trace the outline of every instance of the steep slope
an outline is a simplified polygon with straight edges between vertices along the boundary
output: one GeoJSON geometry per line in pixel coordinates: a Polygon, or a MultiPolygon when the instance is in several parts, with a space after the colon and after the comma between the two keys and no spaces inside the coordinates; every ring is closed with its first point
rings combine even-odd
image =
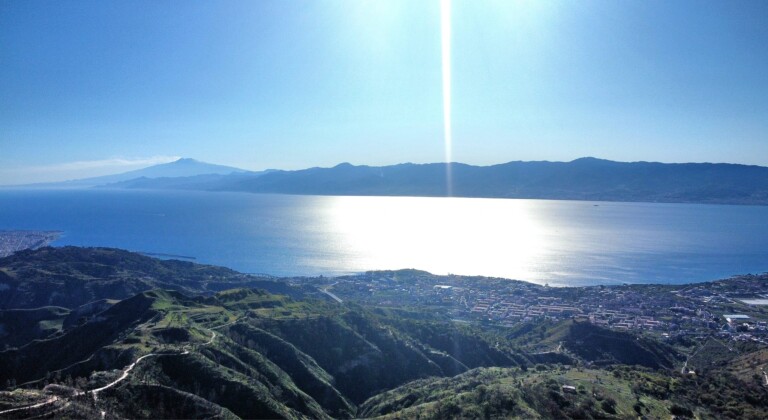
{"type": "Polygon", "coordinates": [[[585,322],[574,322],[569,327],[568,335],[564,337],[564,345],[569,350],[585,360],[606,364],[615,363],[630,365],[638,365],[656,369],[663,368],[672,369],[681,357],[675,350],[654,340],[623,332],[610,330],[585,322]]]}
{"type": "MultiPolygon", "coordinates": [[[[496,364],[514,366],[529,363],[526,357],[511,350],[503,351],[497,350],[478,335],[464,334],[456,342],[458,348],[472,349],[453,358],[445,352],[433,347],[411,331],[401,328],[362,308],[355,307],[340,309],[338,305],[314,303],[309,307],[306,302],[287,302],[281,306],[257,307],[252,296],[244,296],[242,300],[224,304],[228,309],[243,308],[243,302],[251,301],[249,316],[220,331],[238,343],[243,343],[269,355],[282,354],[273,359],[275,363],[298,377],[311,378],[301,383],[307,386],[306,393],[316,396],[320,395],[325,404],[345,405],[344,398],[356,404],[379,392],[418,378],[450,375],[467,370],[466,364],[488,366],[496,364]],[[327,384],[338,390],[339,397],[333,395],[326,402],[327,384]],[[456,364],[445,365],[445,359],[452,359],[456,364]]],[[[458,336],[452,324],[443,322],[433,324],[434,330],[446,336],[458,336]]]]}
{"type": "Polygon", "coordinates": [[[147,294],[140,294],[116,304],[86,324],[77,327],[60,336],[45,340],[33,341],[22,347],[0,352],[0,384],[12,379],[18,383],[41,379],[51,372],[63,369],[86,359],[95,352],[117,340],[119,336],[140,323],[148,320],[158,314],[152,308],[154,300],[152,296],[147,294]]]}
{"type": "Polygon", "coordinates": [[[713,347],[705,341],[697,354],[708,353],[707,359],[690,358],[688,366],[697,366],[696,375],[680,373],[681,358],[676,350],[646,334],[616,331],[577,321],[533,321],[512,329],[453,322],[444,312],[408,307],[376,307],[292,297],[249,288],[230,289],[214,293],[212,285],[240,284],[251,279],[225,269],[171,261],[162,261],[122,251],[106,249],[48,248],[4,259],[0,271],[4,284],[29,277],[30,281],[15,296],[40,296],[60,289],[50,286],[63,279],[84,283],[112,282],[122,292],[137,277],[179,286],[187,291],[151,289],[120,300],[99,299],[73,308],[49,307],[1,310],[0,317],[10,348],[0,351],[0,417],[26,418],[93,417],[154,418],[504,418],[666,418],[671,416],[706,418],[762,418],[768,407],[768,393],[764,372],[768,359],[764,346],[758,343],[739,343],[743,355],[726,348],[712,359],[713,347]],[[695,365],[709,360],[704,369],[695,365]]]}
{"type": "Polygon", "coordinates": [[[0,310],[0,349],[5,349],[8,347],[17,347],[35,339],[45,338],[59,332],[70,313],[69,309],[58,307],[42,307],[34,309],[4,310],[0,310]]]}
{"type": "Polygon", "coordinates": [[[294,381],[302,386],[302,390],[311,396],[320,404],[327,409],[330,415],[345,417],[351,416],[355,411],[355,406],[338,390],[332,385],[335,381],[334,377],[317,364],[313,358],[286,341],[261,329],[245,324],[240,324],[231,326],[227,335],[239,344],[269,356],[271,361],[290,376],[294,381]]]}
{"type": "MultiPolygon", "coordinates": [[[[103,411],[112,416],[135,417],[229,415],[246,418],[347,418],[357,416],[357,404],[374,395],[416,379],[454,374],[468,370],[467,365],[501,363],[509,365],[527,364],[525,355],[495,348],[478,334],[467,331],[460,333],[449,323],[434,322],[429,329],[438,336],[460,336],[458,348],[464,349],[453,356],[432,346],[441,344],[416,328],[399,328],[392,315],[384,317],[361,307],[318,301],[297,300],[252,289],[233,289],[210,295],[187,295],[172,290],[149,290],[115,303],[101,300],[73,309],[27,311],[30,315],[16,318],[24,325],[56,314],[62,325],[55,335],[0,352],[0,385],[9,389],[0,394],[0,410],[16,410],[20,417],[65,413],[84,416],[103,411]],[[27,394],[9,391],[23,383],[27,394]]],[[[17,257],[9,267],[27,267],[20,263],[25,256],[41,263],[36,274],[44,278],[44,272],[69,267],[71,276],[89,273],[89,281],[99,281],[91,263],[100,262],[99,273],[109,276],[139,267],[147,273],[145,257],[129,255],[105,265],[105,259],[115,257],[114,250],[98,250],[94,253],[65,249],[63,253],[27,253],[17,257]],[[65,258],[54,264],[54,255],[65,258]]],[[[177,277],[189,274],[192,265],[156,261],[152,269],[158,275],[177,266],[177,277]]],[[[48,283],[32,282],[30,289],[48,283]]]]}
{"type": "Polygon", "coordinates": [[[720,407],[711,400],[702,403],[690,387],[695,386],[694,380],[672,378],[663,374],[625,368],[609,371],[597,369],[569,368],[539,366],[534,370],[479,368],[451,378],[431,378],[410,383],[373,397],[360,406],[359,416],[393,419],[404,418],[439,419],[448,418],[572,418],[579,419],[602,418],[753,418],[762,418],[760,412],[766,404],[753,396],[768,395],[764,390],[756,390],[756,394],[748,394],[753,400],[749,402],[734,401],[731,407],[720,407]],[[678,393],[669,392],[670,388],[678,388],[678,393]],[[658,389],[667,390],[661,394],[658,389]]]}
{"type": "Polygon", "coordinates": [[[546,322],[536,325],[528,324],[510,332],[508,336],[518,343],[533,343],[531,350],[534,351],[546,348],[562,347],[570,354],[586,362],[602,365],[618,364],[637,365],[655,369],[672,369],[683,357],[674,349],[655,340],[629,333],[607,329],[584,321],[567,320],[557,323],[546,322]]]}

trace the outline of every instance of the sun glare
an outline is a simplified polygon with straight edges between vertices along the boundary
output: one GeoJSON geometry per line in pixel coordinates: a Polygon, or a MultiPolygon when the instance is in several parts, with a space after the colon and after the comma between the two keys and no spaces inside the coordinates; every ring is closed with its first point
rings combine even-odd
{"type": "Polygon", "coordinates": [[[433,273],[473,274],[482,265],[484,274],[501,277],[538,280],[535,271],[537,263],[546,259],[547,245],[547,232],[530,207],[530,203],[522,200],[487,200],[456,198],[372,197],[330,197],[327,213],[329,224],[325,229],[338,241],[336,245],[355,252],[348,265],[368,269],[385,269],[391,267],[424,269],[433,273]]]}

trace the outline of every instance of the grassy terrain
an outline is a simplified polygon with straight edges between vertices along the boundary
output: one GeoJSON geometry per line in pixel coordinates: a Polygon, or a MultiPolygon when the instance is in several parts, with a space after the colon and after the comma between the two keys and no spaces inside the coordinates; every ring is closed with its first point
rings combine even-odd
{"type": "Polygon", "coordinates": [[[245,275],[226,268],[196,264],[175,260],[161,260],[122,250],[108,248],[47,247],[36,250],[25,250],[4,258],[0,258],[0,280],[4,285],[0,290],[0,309],[27,309],[48,306],[58,306],[71,309],[102,299],[123,300],[144,291],[155,289],[169,289],[191,294],[212,294],[218,291],[239,287],[259,288],[300,297],[301,290],[269,279],[245,275]]]}
{"type": "Polygon", "coordinates": [[[533,352],[560,352],[597,365],[610,365],[614,364],[637,365],[655,369],[660,368],[671,369],[683,362],[683,357],[676,349],[646,336],[602,328],[586,321],[566,320],[558,322],[547,321],[524,324],[508,332],[507,336],[515,343],[533,352]]]}
{"type": "MultiPolygon", "coordinates": [[[[516,368],[479,368],[452,378],[442,379],[438,378],[414,382],[371,398],[361,406],[360,415],[389,418],[441,418],[450,417],[469,418],[508,417],[539,418],[630,418],[641,416],[652,418],[668,418],[673,402],[644,394],[634,388],[638,378],[630,378],[604,370],[555,367],[523,370],[516,368]],[[564,389],[563,386],[573,386],[574,390],[564,389]]],[[[647,374],[650,381],[655,374],[647,374]]]]}
{"type": "MultiPolygon", "coordinates": [[[[252,289],[233,289],[210,296],[190,296],[171,290],[150,290],[114,304],[85,322],[62,332],[59,336],[0,353],[0,380],[8,384],[25,382],[38,388],[53,383],[82,391],[102,387],[121,377],[121,369],[142,356],[146,356],[121,383],[100,393],[97,408],[117,410],[116,415],[151,416],[131,405],[129,399],[146,392],[145,386],[161,387],[167,398],[192,395],[206,402],[203,406],[187,401],[200,412],[227,412],[240,417],[277,417],[292,418],[355,417],[358,404],[380,392],[420,378],[454,375],[472,367],[499,365],[514,366],[528,363],[526,357],[509,347],[499,349],[481,332],[422,316],[420,320],[401,320],[397,315],[319,301],[301,301],[252,289]]],[[[165,401],[158,412],[168,412],[165,401]]]]}
{"type": "Polygon", "coordinates": [[[52,298],[52,286],[60,283],[78,292],[71,307],[44,306],[33,309],[7,309],[0,312],[7,348],[0,352],[0,411],[37,404],[35,408],[14,411],[13,417],[134,418],[513,418],[764,418],[768,408],[768,390],[763,372],[768,366],[767,349],[756,344],[736,344],[709,337],[666,344],[649,335],[615,331],[573,320],[533,322],[513,328],[483,327],[477,324],[453,322],[446,313],[412,307],[380,307],[306,299],[300,294],[279,295],[241,285],[252,280],[224,269],[177,262],[168,264],[117,250],[43,250],[25,256],[32,261],[22,265],[23,256],[0,261],[3,270],[16,280],[29,273],[30,283],[11,292],[28,304],[52,298]],[[146,287],[158,284],[181,285],[168,289],[149,288],[118,299],[107,298],[135,292],[138,280],[146,287]],[[209,287],[213,278],[221,286],[231,279],[232,288],[216,291],[209,287]],[[694,374],[680,372],[685,358],[694,374]],[[117,288],[108,293],[99,291],[108,284],[117,288]]]}

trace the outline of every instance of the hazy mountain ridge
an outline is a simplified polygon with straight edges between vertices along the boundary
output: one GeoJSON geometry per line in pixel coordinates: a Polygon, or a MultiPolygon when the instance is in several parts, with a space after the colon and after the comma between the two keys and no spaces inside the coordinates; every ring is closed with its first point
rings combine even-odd
{"type": "Polygon", "coordinates": [[[147,178],[151,179],[160,178],[178,178],[195,177],[203,175],[222,175],[252,173],[257,174],[259,172],[252,172],[238,168],[208,163],[189,158],[181,158],[175,161],[117,174],[58,182],[41,183],[16,186],[27,188],[83,188],[106,185],[147,178]]]}
{"type": "Polygon", "coordinates": [[[618,162],[593,158],[581,158],[570,162],[516,161],[490,166],[478,166],[456,163],[450,165],[452,183],[448,188],[445,163],[416,164],[408,163],[378,167],[343,163],[330,168],[313,168],[292,171],[272,170],[254,172],[187,159],[120,174],[61,183],[36,185],[49,187],[182,190],[219,191],[313,195],[407,196],[548,199],[603,201],[738,204],[768,204],[768,167],[719,163],[618,162]]]}
{"type": "Polygon", "coordinates": [[[332,168],[315,168],[299,171],[289,171],[267,174],[259,178],[239,180],[221,189],[237,191],[298,194],[339,195],[430,196],[444,196],[502,198],[561,199],[577,200],[764,204],[768,203],[768,167],[727,164],[696,163],[672,164],[645,162],[624,163],[592,158],[583,158],[570,162],[515,162],[483,167],[457,163],[451,164],[452,182],[450,192],[446,185],[446,164],[404,164],[380,167],[358,166],[342,164],[332,168]]]}
{"type": "Polygon", "coordinates": [[[157,178],[143,177],[97,186],[101,188],[136,189],[189,190],[200,190],[204,191],[221,189],[240,179],[250,179],[261,175],[263,173],[249,172],[241,172],[243,173],[221,174],[204,174],[192,176],[176,177],[161,177],[157,178]]]}
{"type": "Polygon", "coordinates": [[[272,171],[194,176],[190,177],[140,178],[107,185],[112,188],[149,189],[172,189],[313,195],[418,196],[445,196],[497,198],[560,199],[571,200],[739,204],[768,204],[768,168],[736,164],[694,163],[673,164],[650,162],[618,162],[593,158],[583,158],[568,162],[528,162],[518,161],[489,166],[475,166],[459,163],[450,164],[452,181],[450,190],[446,183],[446,163],[420,164],[407,163],[387,166],[357,166],[345,163],[329,168],[314,168],[292,171],[272,171]]]}

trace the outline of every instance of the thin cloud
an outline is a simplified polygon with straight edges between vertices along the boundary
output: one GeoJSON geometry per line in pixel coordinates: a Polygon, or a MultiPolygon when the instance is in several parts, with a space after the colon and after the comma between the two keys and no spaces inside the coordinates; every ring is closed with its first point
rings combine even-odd
{"type": "Polygon", "coordinates": [[[154,156],[143,158],[114,158],[98,160],[78,161],[60,163],[48,165],[28,167],[27,170],[31,172],[56,172],[71,171],[90,170],[106,168],[114,168],[119,169],[127,167],[132,167],[147,166],[171,162],[181,158],[177,156],[154,156]]]}
{"type": "Polygon", "coordinates": [[[65,162],[43,165],[16,167],[9,167],[0,168],[0,185],[15,185],[48,182],[55,182],[114,174],[158,164],[166,163],[178,160],[179,156],[153,156],[149,157],[127,158],[119,157],[96,160],[89,160],[65,162]]]}

